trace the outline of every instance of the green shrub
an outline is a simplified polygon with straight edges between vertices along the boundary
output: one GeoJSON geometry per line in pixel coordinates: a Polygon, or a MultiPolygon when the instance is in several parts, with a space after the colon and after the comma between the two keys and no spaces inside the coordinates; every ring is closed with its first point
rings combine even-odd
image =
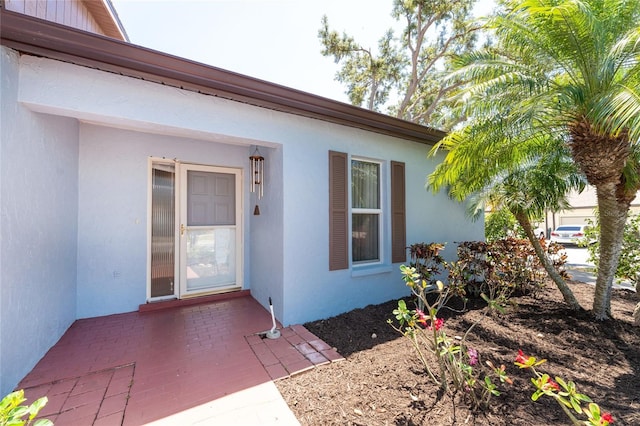
{"type": "MultiPolygon", "coordinates": [[[[543,289],[547,274],[539,260],[529,240],[514,238],[503,238],[491,242],[469,241],[459,243],[457,249],[458,261],[447,263],[440,254],[446,245],[441,243],[419,243],[410,245],[411,267],[415,268],[420,280],[424,280],[428,286],[433,286],[438,278],[443,276],[446,271],[448,275],[448,285],[455,295],[479,297],[481,293],[487,294],[489,298],[504,302],[514,294],[536,294],[543,289]]],[[[565,268],[567,256],[561,253],[562,246],[555,243],[548,243],[544,246],[556,269],[561,276],[568,278],[565,268]]],[[[416,303],[420,309],[424,307],[419,297],[416,303]]]]}
{"type": "MultiPolygon", "coordinates": [[[[637,291],[640,284],[640,214],[635,216],[630,217],[625,227],[623,237],[622,249],[618,266],[615,275],[618,281],[628,280],[635,286],[637,291]]],[[[588,219],[587,222],[590,225],[586,232],[585,239],[594,243],[587,245],[587,249],[589,254],[589,260],[595,264],[597,271],[599,256],[599,231],[600,227],[598,214],[595,221],[588,219]]]]}
{"type": "MultiPolygon", "coordinates": [[[[618,281],[628,280],[635,287],[636,293],[636,297],[640,299],[640,214],[628,219],[624,230],[621,254],[615,276],[618,281]]],[[[596,220],[586,220],[590,226],[587,230],[585,240],[594,242],[586,246],[589,254],[589,260],[595,264],[597,273],[599,254],[599,237],[600,231],[599,217],[596,213],[596,220]]],[[[636,306],[633,312],[634,325],[640,327],[640,301],[636,306]]]]}
{"type": "Polygon", "coordinates": [[[517,223],[513,214],[507,209],[501,209],[497,211],[489,213],[485,216],[485,237],[487,241],[492,241],[508,237],[516,227],[517,223]]]}
{"type": "Polygon", "coordinates": [[[437,276],[446,268],[446,264],[440,253],[445,248],[445,244],[431,242],[433,243],[418,243],[414,244],[409,247],[411,262],[410,266],[415,267],[417,273],[421,275],[421,279],[425,280],[433,285],[435,276],[437,276]]]}
{"type": "MultiPolygon", "coordinates": [[[[507,209],[502,209],[497,211],[485,214],[485,238],[487,242],[491,242],[507,238],[527,238],[526,233],[522,227],[517,221],[512,213],[507,209]]],[[[532,222],[536,223],[540,222],[543,218],[537,218],[532,222]]]]}
{"type": "MultiPolygon", "coordinates": [[[[483,409],[489,406],[493,396],[500,396],[500,391],[497,383],[511,383],[504,366],[496,367],[489,361],[486,362],[488,369],[480,362],[480,355],[477,350],[468,345],[466,338],[470,332],[484,317],[476,321],[466,332],[462,338],[451,338],[445,333],[444,320],[439,313],[451,297],[456,296],[457,287],[446,286],[440,281],[430,284],[418,273],[416,268],[403,265],[400,268],[405,282],[424,308],[409,309],[404,299],[398,300],[398,308],[393,311],[397,324],[391,320],[387,321],[394,329],[410,340],[418,360],[431,380],[443,391],[448,392],[454,397],[458,394],[473,409],[483,409]]],[[[503,309],[485,296],[488,305],[485,311],[485,315],[492,309],[503,309]]],[[[415,358],[407,356],[408,362],[414,362],[415,358]]]]}
{"type": "MultiPolygon", "coordinates": [[[[30,405],[22,405],[26,400],[23,390],[19,390],[5,396],[0,403],[0,426],[17,426],[30,425],[41,409],[45,406],[48,401],[47,397],[43,397],[38,399],[30,405]],[[25,416],[28,416],[27,420],[23,420],[25,416]]],[[[37,419],[32,426],[49,426],[53,425],[52,421],[45,419],[37,419]]]]}

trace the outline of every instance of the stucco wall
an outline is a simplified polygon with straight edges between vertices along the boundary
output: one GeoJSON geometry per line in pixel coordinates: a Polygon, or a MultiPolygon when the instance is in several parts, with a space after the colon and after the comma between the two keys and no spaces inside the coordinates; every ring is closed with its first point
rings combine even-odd
{"type": "Polygon", "coordinates": [[[59,338],[75,319],[76,297],[76,276],[78,123],[73,119],[32,113],[16,102],[18,95],[18,55],[2,46],[2,97],[0,164],[0,371],[0,395],[9,392],[59,338]]]}
{"type": "MultiPolygon", "coordinates": [[[[261,216],[252,216],[255,199],[248,192],[248,182],[245,178],[245,258],[246,286],[264,306],[272,296],[278,318],[286,324],[326,317],[354,308],[395,298],[408,293],[399,276],[398,265],[387,261],[372,270],[328,271],[328,150],[335,150],[383,162],[384,202],[388,206],[389,187],[388,160],[405,161],[407,181],[407,243],[438,241],[448,243],[447,256],[453,259],[456,241],[483,238],[482,221],[473,223],[465,218],[464,208],[441,194],[434,196],[424,189],[425,176],[437,165],[435,160],[426,158],[428,146],[357,129],[275,111],[46,59],[24,56],[22,60],[22,100],[31,110],[76,118],[99,125],[82,125],[80,152],[78,299],[78,317],[133,310],[145,297],[146,218],[146,158],[151,155],[209,164],[246,167],[252,145],[262,145],[267,173],[265,196],[260,202],[261,216]]],[[[384,227],[384,257],[389,258],[389,222],[384,227]]]]}
{"type": "Polygon", "coordinates": [[[299,323],[335,315],[354,308],[382,302],[409,294],[399,274],[399,264],[390,263],[389,222],[384,230],[384,263],[379,267],[362,270],[356,267],[346,270],[328,271],[328,248],[328,150],[347,152],[352,156],[383,160],[383,206],[389,206],[389,160],[406,162],[407,244],[423,242],[447,242],[447,248],[444,254],[450,261],[456,257],[456,242],[484,238],[483,221],[472,222],[465,217],[464,206],[452,201],[444,194],[433,195],[424,188],[426,176],[435,168],[438,159],[427,159],[429,146],[362,131],[357,129],[310,120],[308,123],[296,123],[287,129],[291,137],[284,149],[284,265],[285,323],[299,323]]]}
{"type": "MultiPolygon", "coordinates": [[[[178,159],[182,162],[240,168],[245,168],[251,151],[248,146],[221,144],[184,138],[171,137],[99,126],[84,124],[80,128],[78,244],[78,318],[83,318],[137,310],[138,306],[146,301],[147,272],[147,231],[148,209],[147,199],[149,180],[149,157],[178,159]]],[[[249,248],[248,239],[250,228],[248,209],[248,191],[243,189],[245,247],[249,248]]],[[[244,264],[246,281],[250,281],[249,257],[244,264]]]]}
{"type": "Polygon", "coordinates": [[[264,198],[258,201],[255,195],[251,194],[248,208],[250,231],[249,263],[251,280],[250,284],[252,296],[264,306],[268,308],[268,298],[272,298],[276,318],[282,319],[284,314],[283,263],[284,249],[282,236],[285,228],[283,212],[284,204],[282,188],[283,188],[283,147],[279,146],[272,149],[261,148],[260,152],[265,158],[265,181],[264,198]],[[259,205],[260,215],[253,215],[255,204],[259,205]]]}

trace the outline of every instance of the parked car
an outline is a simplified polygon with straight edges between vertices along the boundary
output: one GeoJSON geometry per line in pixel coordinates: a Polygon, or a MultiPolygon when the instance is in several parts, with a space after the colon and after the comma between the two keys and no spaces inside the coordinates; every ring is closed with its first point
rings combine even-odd
{"type": "Polygon", "coordinates": [[[586,232],[589,228],[588,225],[580,224],[574,225],[562,225],[558,226],[555,230],[551,232],[550,239],[553,242],[564,244],[572,244],[576,245],[580,243],[585,241],[586,232]]]}

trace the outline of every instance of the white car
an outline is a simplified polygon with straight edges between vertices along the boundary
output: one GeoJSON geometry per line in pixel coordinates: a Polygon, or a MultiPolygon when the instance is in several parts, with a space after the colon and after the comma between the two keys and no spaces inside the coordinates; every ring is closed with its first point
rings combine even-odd
{"type": "Polygon", "coordinates": [[[562,244],[572,244],[576,245],[583,241],[586,235],[585,232],[589,229],[588,225],[580,224],[574,225],[564,225],[558,226],[555,230],[551,232],[550,241],[562,244]]]}

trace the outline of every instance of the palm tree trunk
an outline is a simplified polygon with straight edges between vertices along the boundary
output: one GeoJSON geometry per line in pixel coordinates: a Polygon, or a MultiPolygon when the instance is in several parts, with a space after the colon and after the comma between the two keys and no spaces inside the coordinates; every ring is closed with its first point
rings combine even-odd
{"type": "Polygon", "coordinates": [[[611,291],[622,248],[623,235],[630,204],[625,197],[618,197],[617,188],[621,185],[608,181],[596,186],[598,204],[600,219],[600,233],[598,270],[593,305],[593,313],[596,319],[605,320],[611,317],[611,291]]]}
{"type": "MultiPolygon", "coordinates": [[[[640,327],[640,301],[636,306],[633,313],[634,325],[640,327]]],[[[636,298],[640,300],[640,280],[637,279],[635,283],[636,298]]]]}
{"type": "MultiPolygon", "coordinates": [[[[635,307],[633,314],[634,326],[640,327],[640,301],[635,307]]],[[[636,276],[634,284],[635,284],[636,299],[640,299],[640,277],[636,276]]]]}
{"type": "Polygon", "coordinates": [[[563,296],[565,302],[569,305],[570,309],[575,311],[583,309],[582,308],[569,287],[553,265],[542,247],[538,238],[534,233],[533,228],[528,216],[522,212],[512,212],[518,222],[524,230],[526,234],[533,246],[535,252],[547,273],[556,285],[563,296]]]}

